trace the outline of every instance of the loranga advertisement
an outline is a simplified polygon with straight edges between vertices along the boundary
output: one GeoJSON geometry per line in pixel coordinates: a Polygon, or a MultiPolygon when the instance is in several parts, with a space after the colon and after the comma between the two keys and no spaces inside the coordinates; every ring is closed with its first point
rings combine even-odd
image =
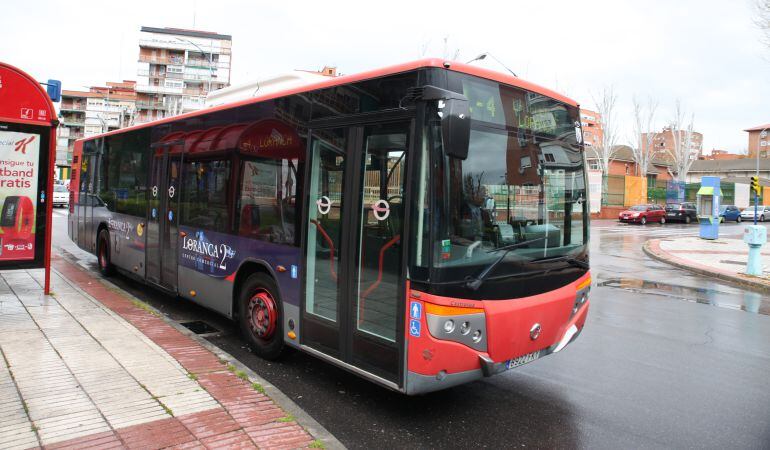
{"type": "Polygon", "coordinates": [[[34,260],[35,246],[35,225],[40,135],[18,132],[0,131],[0,204],[2,208],[0,212],[0,260],[34,260]]]}

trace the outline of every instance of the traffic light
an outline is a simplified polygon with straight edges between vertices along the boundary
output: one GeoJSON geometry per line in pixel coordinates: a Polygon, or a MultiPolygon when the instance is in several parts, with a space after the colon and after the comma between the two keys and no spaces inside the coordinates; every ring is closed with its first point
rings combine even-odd
{"type": "Polygon", "coordinates": [[[762,194],[761,193],[761,187],[759,183],[759,178],[756,176],[752,176],[751,179],[751,190],[752,190],[758,195],[762,194]]]}

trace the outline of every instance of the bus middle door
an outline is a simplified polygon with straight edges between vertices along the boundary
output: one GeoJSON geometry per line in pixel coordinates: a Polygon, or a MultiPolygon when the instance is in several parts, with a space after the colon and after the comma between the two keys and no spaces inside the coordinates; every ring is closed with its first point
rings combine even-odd
{"type": "Polygon", "coordinates": [[[176,292],[178,285],[178,241],[179,237],[178,218],[181,179],[182,149],[185,141],[165,142],[152,147],[152,160],[151,167],[149,213],[148,217],[146,249],[146,280],[152,282],[169,291],[176,292]]]}

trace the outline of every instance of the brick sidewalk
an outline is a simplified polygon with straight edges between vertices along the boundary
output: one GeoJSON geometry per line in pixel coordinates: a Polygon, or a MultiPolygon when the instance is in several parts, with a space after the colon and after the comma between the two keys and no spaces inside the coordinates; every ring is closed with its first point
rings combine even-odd
{"type": "Polygon", "coordinates": [[[645,242],[643,249],[649,256],[666,263],[704,275],[711,276],[726,281],[765,292],[770,293],[770,253],[766,246],[761,253],[765,270],[764,275],[760,277],[745,274],[748,255],[748,246],[739,239],[727,239],[707,240],[696,237],[685,237],[673,239],[652,239],[645,242]]]}
{"type": "Polygon", "coordinates": [[[321,445],[289,415],[264,394],[261,386],[248,382],[245,375],[227,366],[214,354],[158,317],[136,305],[128,296],[101,283],[98,277],[58,257],[52,279],[53,297],[42,296],[42,271],[0,272],[0,448],[222,448],[296,448],[321,445]]]}

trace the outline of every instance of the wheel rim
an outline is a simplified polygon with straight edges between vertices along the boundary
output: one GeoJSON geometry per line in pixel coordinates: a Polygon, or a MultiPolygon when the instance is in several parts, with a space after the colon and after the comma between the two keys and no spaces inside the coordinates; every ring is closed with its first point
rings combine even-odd
{"type": "Polygon", "coordinates": [[[249,326],[253,334],[258,337],[264,339],[269,339],[274,333],[276,326],[276,306],[273,298],[270,293],[264,290],[258,290],[251,298],[248,304],[249,326]]]}

